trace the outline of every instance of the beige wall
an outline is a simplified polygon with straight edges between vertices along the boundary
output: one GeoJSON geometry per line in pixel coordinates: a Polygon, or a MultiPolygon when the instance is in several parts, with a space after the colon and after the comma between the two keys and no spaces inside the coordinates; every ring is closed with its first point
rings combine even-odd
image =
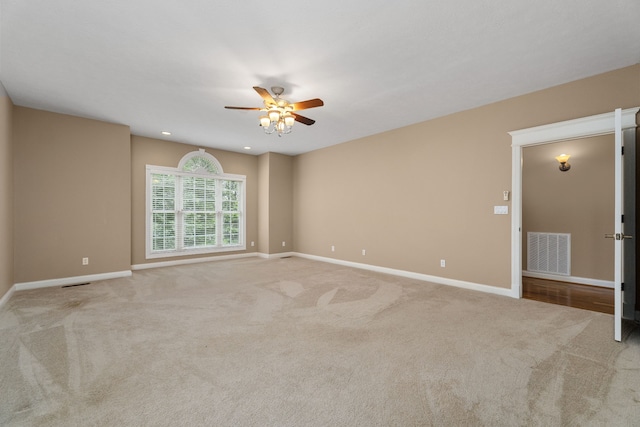
{"type": "Polygon", "coordinates": [[[275,254],[293,251],[293,194],[292,171],[293,157],[276,153],[266,153],[259,156],[260,174],[260,207],[259,211],[260,221],[260,241],[258,246],[259,252],[267,254],[275,254]]]}
{"type": "Polygon", "coordinates": [[[130,150],[128,126],[113,124],[15,106],[13,116],[14,138],[13,160],[15,205],[14,231],[15,283],[130,270],[130,215],[131,209],[130,186],[130,150]],[[82,257],[89,257],[89,265],[82,266],[82,257]]]}
{"type": "Polygon", "coordinates": [[[527,270],[527,232],[570,233],[572,253],[571,260],[571,275],[576,277],[612,281],[614,277],[613,264],[614,251],[613,240],[604,238],[604,234],[611,233],[614,228],[614,138],[612,134],[596,137],[523,148],[523,184],[522,188],[523,204],[523,269],[527,270]],[[554,157],[562,153],[570,154],[571,169],[566,172],[561,172],[554,157]]]}
{"type": "Polygon", "coordinates": [[[511,205],[502,200],[502,191],[511,189],[511,141],[509,131],[611,111],[618,107],[627,108],[640,105],[640,64],[622,69],[459,113],[297,156],[294,160],[294,247],[297,252],[393,268],[453,279],[507,288],[511,285],[510,215],[493,215],[493,205],[511,205]],[[446,268],[439,267],[441,258],[446,260],[446,268]],[[335,245],[336,251],[331,253],[331,245],[335,245]]]}
{"type": "Polygon", "coordinates": [[[293,195],[292,170],[293,158],[289,156],[275,153],[270,153],[269,172],[269,254],[288,252],[293,249],[293,203],[292,199],[293,195]]]}
{"type": "Polygon", "coordinates": [[[13,286],[14,282],[14,264],[13,246],[14,242],[13,223],[13,211],[14,207],[13,198],[13,166],[12,143],[12,121],[13,105],[0,82],[0,298],[13,286]]]}
{"type": "MultiPolygon", "coordinates": [[[[131,173],[132,177],[130,191],[132,202],[131,220],[132,224],[131,244],[132,256],[132,265],[168,261],[178,259],[184,259],[222,255],[223,253],[184,256],[165,258],[145,259],[145,237],[146,165],[177,167],[180,160],[187,153],[198,150],[200,147],[168,141],[137,136],[131,136],[131,173]]],[[[256,248],[250,246],[250,241],[256,241],[258,234],[258,157],[250,155],[206,148],[206,152],[214,156],[220,163],[225,173],[245,175],[247,188],[246,201],[246,230],[247,252],[255,252],[256,248]]],[[[235,251],[231,254],[243,253],[235,251]]]]}
{"type": "Polygon", "coordinates": [[[270,153],[264,153],[258,157],[259,177],[259,192],[258,199],[259,203],[258,214],[259,221],[258,230],[257,252],[264,254],[269,254],[269,177],[270,153]]]}

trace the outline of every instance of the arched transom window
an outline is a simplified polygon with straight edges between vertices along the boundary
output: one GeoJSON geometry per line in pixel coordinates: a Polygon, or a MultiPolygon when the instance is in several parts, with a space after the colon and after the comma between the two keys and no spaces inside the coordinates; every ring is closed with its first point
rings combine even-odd
{"type": "Polygon", "coordinates": [[[181,160],[178,165],[178,169],[182,171],[203,174],[223,174],[222,166],[216,158],[210,154],[205,152],[203,148],[199,150],[200,151],[187,153],[181,160]]]}

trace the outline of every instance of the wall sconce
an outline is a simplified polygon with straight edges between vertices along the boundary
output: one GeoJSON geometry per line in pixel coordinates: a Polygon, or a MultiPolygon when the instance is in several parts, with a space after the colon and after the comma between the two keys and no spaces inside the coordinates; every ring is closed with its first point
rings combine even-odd
{"type": "Polygon", "coordinates": [[[570,159],[570,155],[566,154],[562,154],[554,158],[560,163],[559,169],[564,172],[568,171],[571,167],[571,166],[568,162],[569,157],[570,159]]]}

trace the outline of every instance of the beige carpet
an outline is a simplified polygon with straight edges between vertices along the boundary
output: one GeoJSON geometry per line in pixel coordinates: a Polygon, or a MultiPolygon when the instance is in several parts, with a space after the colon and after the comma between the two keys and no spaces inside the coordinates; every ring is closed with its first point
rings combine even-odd
{"type": "Polygon", "coordinates": [[[613,341],[613,321],[610,315],[469,291],[296,258],[272,260],[251,258],[135,272],[132,278],[96,282],[87,286],[16,292],[0,312],[0,424],[12,426],[168,426],[189,425],[230,426],[429,426],[482,425],[491,426],[640,425],[640,333],[628,328],[622,345],[613,341]]]}

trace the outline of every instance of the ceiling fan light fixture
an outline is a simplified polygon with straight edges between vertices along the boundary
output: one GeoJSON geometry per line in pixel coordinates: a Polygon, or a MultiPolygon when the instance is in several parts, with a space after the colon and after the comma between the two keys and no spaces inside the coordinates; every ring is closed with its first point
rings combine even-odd
{"type": "Polygon", "coordinates": [[[252,87],[263,99],[264,108],[226,106],[227,109],[244,110],[259,110],[265,112],[259,118],[259,124],[267,135],[277,131],[278,136],[291,133],[294,123],[297,121],[308,126],[314,124],[315,120],[310,119],[299,114],[294,114],[293,111],[299,111],[305,109],[323,106],[324,104],[322,100],[318,98],[311,99],[306,101],[292,103],[279,97],[285,90],[281,87],[272,87],[271,89],[275,98],[265,89],[257,86],[252,87]]]}

